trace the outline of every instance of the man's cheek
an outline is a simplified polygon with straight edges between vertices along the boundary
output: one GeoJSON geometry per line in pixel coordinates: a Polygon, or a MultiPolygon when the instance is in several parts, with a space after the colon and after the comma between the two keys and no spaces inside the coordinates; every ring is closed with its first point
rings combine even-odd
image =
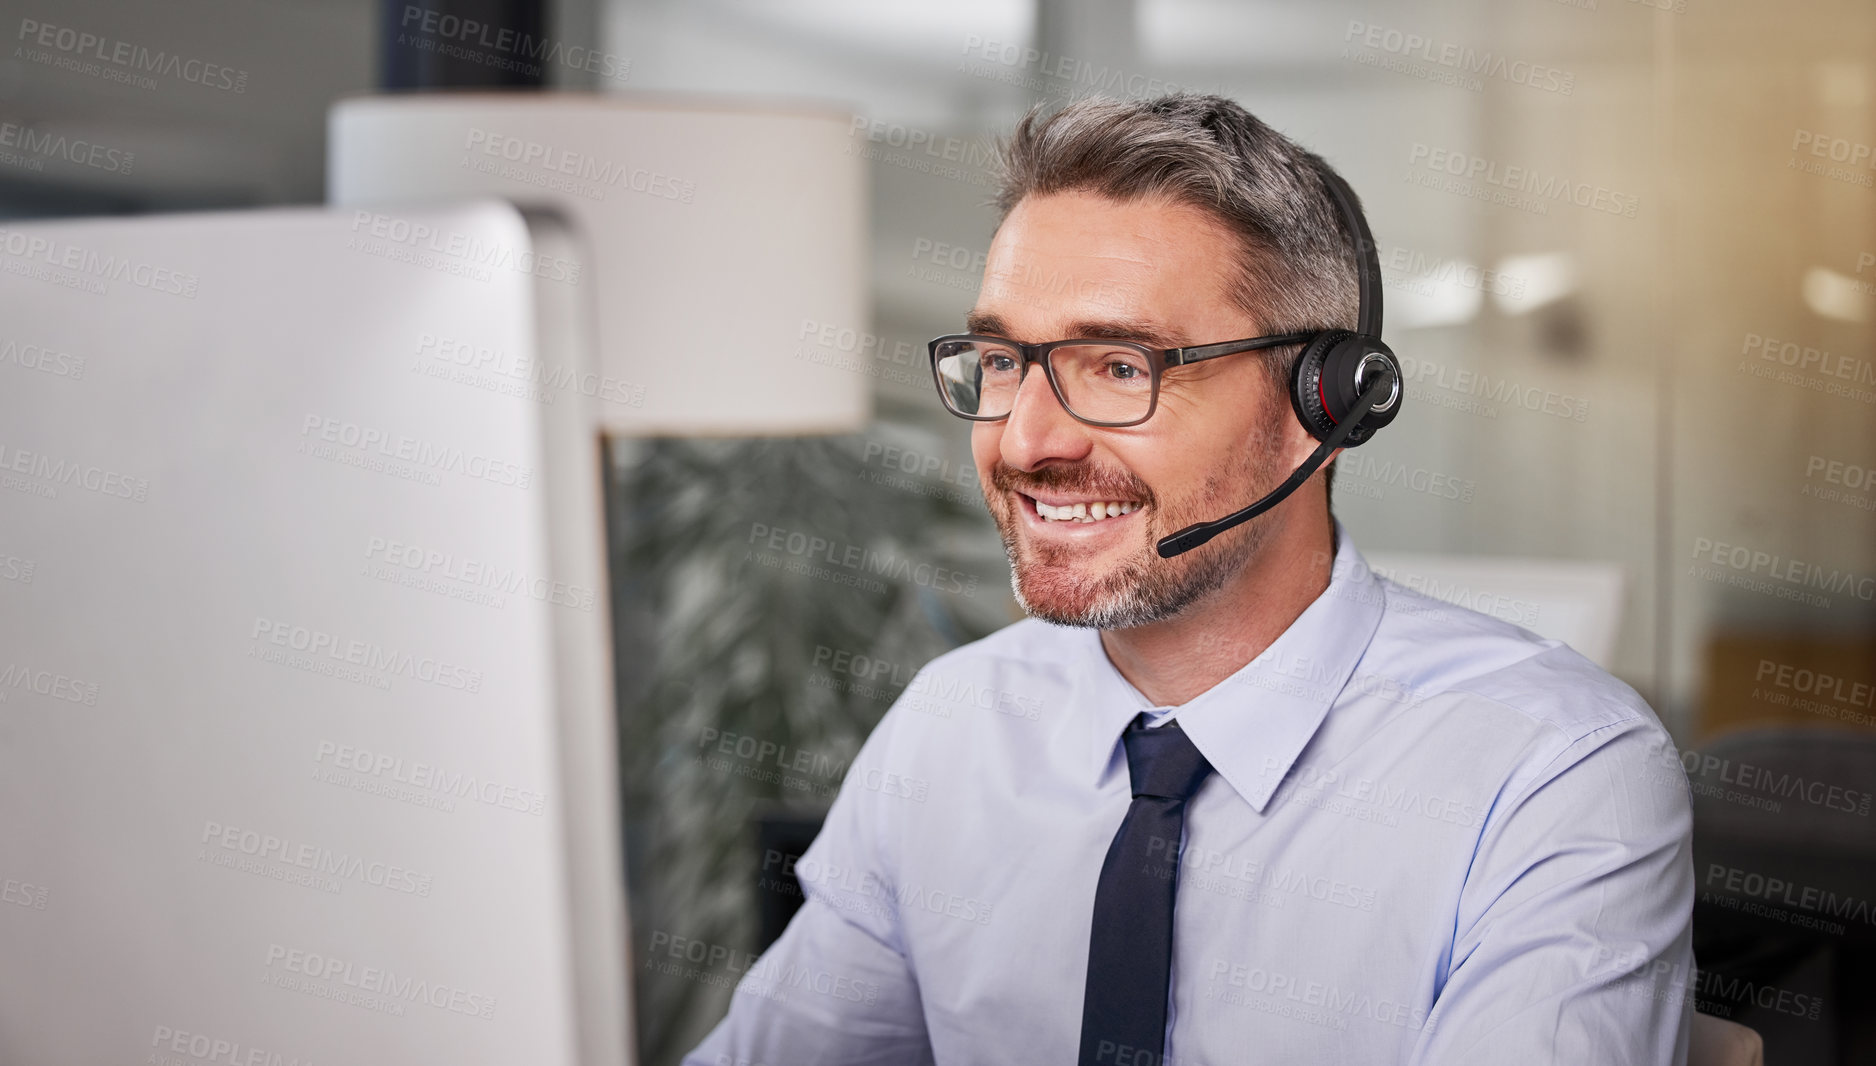
{"type": "Polygon", "coordinates": [[[997,489],[992,480],[992,472],[998,456],[1002,423],[974,422],[971,426],[971,448],[974,468],[979,487],[987,498],[1002,494],[1002,490],[997,489]]]}

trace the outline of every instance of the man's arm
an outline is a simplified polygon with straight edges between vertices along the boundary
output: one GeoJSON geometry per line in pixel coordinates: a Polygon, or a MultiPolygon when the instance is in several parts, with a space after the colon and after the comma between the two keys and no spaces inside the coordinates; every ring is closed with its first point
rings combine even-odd
{"type": "Polygon", "coordinates": [[[1683,1066],[1693,1005],[1691,813],[1687,786],[1670,741],[1651,719],[1610,724],[1575,741],[1534,774],[1510,783],[1494,804],[1461,894],[1451,970],[1411,1060],[1414,1065],[1580,1063],[1683,1066]]]}
{"type": "Polygon", "coordinates": [[[868,769],[878,768],[889,745],[893,715],[890,711],[855,756],[819,835],[793,867],[807,899],[784,931],[739,983],[726,1017],[683,1061],[683,1066],[879,1066],[932,1062],[917,982],[901,939],[893,877],[896,841],[878,793],[861,787],[868,769]]]}
{"type": "Polygon", "coordinates": [[[843,918],[831,907],[812,896],[735,991],[729,1012],[703,1042],[683,1059],[683,1066],[799,1066],[824,1063],[839,1066],[882,1066],[932,1062],[916,982],[904,957],[843,918]]]}

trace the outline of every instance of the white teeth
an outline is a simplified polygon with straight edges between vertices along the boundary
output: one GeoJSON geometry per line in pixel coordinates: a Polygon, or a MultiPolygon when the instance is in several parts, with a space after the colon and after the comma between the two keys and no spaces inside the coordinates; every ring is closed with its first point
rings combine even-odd
{"type": "Polygon", "coordinates": [[[1052,506],[1037,500],[1035,506],[1038,514],[1045,519],[1053,521],[1074,521],[1086,523],[1129,514],[1138,509],[1139,505],[1132,502],[1102,501],[1059,506],[1052,506]]]}

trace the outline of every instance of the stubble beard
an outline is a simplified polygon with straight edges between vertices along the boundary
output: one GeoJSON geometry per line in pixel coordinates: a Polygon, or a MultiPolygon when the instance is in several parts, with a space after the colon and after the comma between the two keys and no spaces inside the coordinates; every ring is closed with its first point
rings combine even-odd
{"type": "Polygon", "coordinates": [[[1011,564],[1011,588],[1016,601],[1028,615],[1056,625],[1107,630],[1135,628],[1170,619],[1224,587],[1260,553],[1269,535],[1269,513],[1237,526],[1195,549],[1169,559],[1159,557],[1155,546],[1160,539],[1195,523],[1218,519],[1243,507],[1274,487],[1280,475],[1274,457],[1280,454],[1281,433],[1273,419],[1260,438],[1248,441],[1235,451],[1228,467],[1213,472],[1195,495],[1164,510],[1147,487],[1133,479],[1093,479],[1080,469],[1047,468],[1026,476],[999,463],[993,468],[987,501],[1011,564]],[[1098,575],[1091,575],[1085,554],[1072,547],[1021,541],[1020,518],[1009,492],[1051,489],[1106,498],[1143,500],[1148,504],[1136,549],[1098,575]]]}

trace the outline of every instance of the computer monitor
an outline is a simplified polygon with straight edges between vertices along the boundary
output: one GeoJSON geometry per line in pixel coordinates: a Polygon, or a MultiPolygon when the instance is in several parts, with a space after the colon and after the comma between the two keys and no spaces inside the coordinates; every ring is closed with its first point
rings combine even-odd
{"type": "Polygon", "coordinates": [[[587,386],[588,316],[576,238],[552,219],[489,200],[437,207],[273,210],[19,224],[0,229],[0,1060],[14,1064],[619,1063],[632,1061],[599,453],[587,386]]]}

